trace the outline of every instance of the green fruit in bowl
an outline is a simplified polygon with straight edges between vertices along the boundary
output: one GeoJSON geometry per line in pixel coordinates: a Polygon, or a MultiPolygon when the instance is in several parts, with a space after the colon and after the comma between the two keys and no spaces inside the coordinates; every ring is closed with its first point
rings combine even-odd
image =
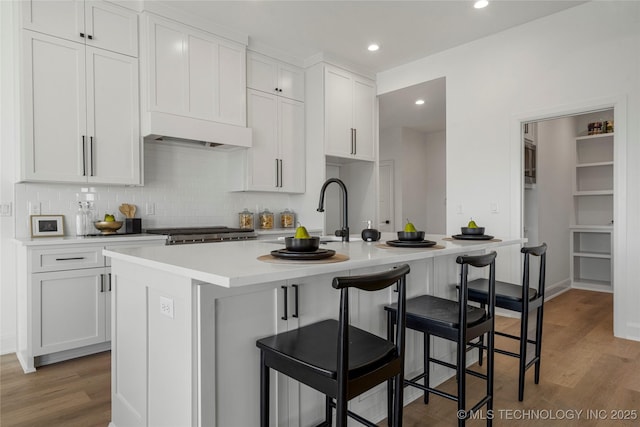
{"type": "Polygon", "coordinates": [[[311,237],[310,236],[307,230],[304,226],[298,226],[295,233],[294,237],[300,239],[308,239],[311,237]]]}
{"type": "Polygon", "coordinates": [[[472,218],[469,222],[467,227],[470,228],[478,228],[477,224],[476,223],[472,218]]]}
{"type": "Polygon", "coordinates": [[[115,216],[111,214],[105,214],[104,219],[105,222],[114,222],[115,220],[115,216]]]}
{"type": "Polygon", "coordinates": [[[404,231],[407,232],[416,232],[417,230],[413,223],[409,222],[408,218],[407,220],[407,223],[404,228],[404,231]]]}

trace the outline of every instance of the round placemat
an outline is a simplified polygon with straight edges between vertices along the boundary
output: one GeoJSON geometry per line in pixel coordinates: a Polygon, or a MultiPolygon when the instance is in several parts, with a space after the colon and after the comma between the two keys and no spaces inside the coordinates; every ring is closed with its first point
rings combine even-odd
{"type": "Polygon", "coordinates": [[[385,249],[405,249],[424,250],[445,249],[445,247],[441,245],[437,245],[426,247],[404,247],[392,246],[388,245],[385,243],[380,243],[382,244],[378,244],[374,245],[378,248],[385,249]]]}
{"type": "Polygon", "coordinates": [[[322,259],[318,260],[288,259],[277,258],[269,254],[263,255],[258,257],[257,260],[270,263],[283,264],[318,264],[333,263],[342,262],[347,260],[350,258],[346,255],[338,253],[329,258],[322,259]]]}

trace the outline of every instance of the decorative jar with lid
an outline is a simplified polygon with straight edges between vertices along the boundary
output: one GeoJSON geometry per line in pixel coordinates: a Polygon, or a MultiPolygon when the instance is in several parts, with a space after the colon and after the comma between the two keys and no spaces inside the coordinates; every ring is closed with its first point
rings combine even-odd
{"type": "Polygon", "coordinates": [[[271,212],[266,208],[261,212],[259,214],[259,224],[261,229],[272,229],[274,225],[274,214],[271,212]]]}
{"type": "Polygon", "coordinates": [[[284,211],[280,213],[280,224],[282,228],[293,228],[295,225],[295,213],[289,210],[290,209],[285,209],[284,211]]]}
{"type": "Polygon", "coordinates": [[[251,212],[246,208],[241,212],[239,214],[239,228],[242,229],[253,229],[254,227],[254,216],[253,212],[251,212]]]}

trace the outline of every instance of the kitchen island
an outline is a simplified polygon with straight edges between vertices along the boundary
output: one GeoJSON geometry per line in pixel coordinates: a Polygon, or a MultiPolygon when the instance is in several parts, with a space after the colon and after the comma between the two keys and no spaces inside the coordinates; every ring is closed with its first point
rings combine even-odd
{"type": "MultiPolygon", "coordinates": [[[[411,265],[407,286],[407,297],[426,293],[453,298],[458,271],[454,260],[457,255],[499,250],[497,262],[511,262],[522,241],[519,237],[486,241],[443,241],[444,236],[426,236],[438,244],[432,248],[390,248],[383,243],[396,237],[386,233],[379,242],[327,242],[321,247],[335,250],[342,262],[264,262],[264,256],[284,245],[280,243],[251,241],[105,250],[104,255],[111,258],[114,287],[112,294],[112,426],[206,426],[243,427],[259,425],[259,353],[255,345],[256,339],[302,326],[319,320],[337,316],[339,293],[331,287],[333,276],[372,273],[404,263],[411,265]]],[[[324,417],[324,396],[302,385],[272,371],[271,425],[305,426],[318,424],[324,417]]],[[[353,324],[381,335],[387,330],[382,306],[395,300],[394,292],[371,294],[354,290],[351,300],[353,324]]],[[[350,402],[350,408],[373,420],[386,418],[386,389],[381,386],[350,402]]],[[[421,370],[422,335],[410,333],[407,338],[406,376],[421,370]]],[[[453,359],[454,345],[436,339],[433,349],[439,357],[453,359]]],[[[448,370],[436,368],[432,374],[434,384],[452,375],[448,370]]],[[[406,402],[419,395],[408,391],[406,402]]]]}

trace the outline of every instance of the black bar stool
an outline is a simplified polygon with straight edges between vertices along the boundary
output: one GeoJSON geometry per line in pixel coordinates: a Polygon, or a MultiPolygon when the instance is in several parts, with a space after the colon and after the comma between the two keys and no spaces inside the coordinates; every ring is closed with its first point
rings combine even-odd
{"type": "MultiPolygon", "coordinates": [[[[496,251],[487,254],[474,256],[460,256],[455,260],[461,267],[457,301],[426,295],[408,299],[406,303],[406,327],[424,333],[424,372],[413,379],[405,379],[404,384],[414,386],[424,391],[424,402],[428,404],[429,392],[458,402],[458,426],[465,426],[465,419],[485,405],[488,412],[493,409],[493,359],[492,352],[488,351],[487,375],[466,369],[466,354],[470,341],[486,334],[488,335],[488,348],[492,350],[494,343],[494,317],[495,265],[496,251]],[[469,306],[467,296],[467,279],[469,266],[480,268],[489,267],[489,300],[488,309],[469,306]],[[429,386],[429,369],[430,361],[456,370],[457,386],[457,396],[429,386]],[[432,358],[430,352],[430,338],[431,334],[457,343],[456,365],[432,358]],[[468,411],[466,407],[466,383],[465,372],[486,380],[486,395],[468,411]],[[424,385],[417,382],[424,378],[424,385]]],[[[386,305],[389,333],[393,333],[392,326],[397,321],[400,310],[398,304],[386,305]]],[[[487,426],[492,424],[491,416],[487,416],[487,426]]]]}
{"type": "Polygon", "coordinates": [[[267,427],[269,423],[269,368],[274,369],[325,394],[326,398],[326,418],[322,426],[332,426],[332,407],[336,407],[336,423],[338,427],[347,427],[347,415],[366,425],[377,426],[347,409],[348,401],[381,383],[393,379],[396,385],[394,399],[393,417],[389,414],[390,426],[398,427],[402,425],[403,394],[401,385],[403,380],[405,337],[404,325],[406,276],[411,269],[405,264],[394,269],[376,274],[333,278],[332,287],[341,290],[339,320],[329,319],[290,331],[258,340],[256,344],[261,353],[260,402],[260,427],[267,427]],[[397,283],[399,292],[398,301],[399,320],[397,324],[395,342],[349,325],[349,287],[369,291],[382,290],[397,283]]]}
{"type": "MultiPolygon", "coordinates": [[[[494,334],[520,341],[519,354],[494,347],[494,352],[514,357],[519,358],[519,382],[518,395],[519,401],[523,401],[526,370],[535,364],[535,384],[539,383],[540,372],[545,284],[546,255],[547,245],[545,243],[534,247],[523,247],[520,252],[524,254],[524,269],[522,286],[505,282],[496,281],[495,287],[496,299],[495,303],[497,307],[520,313],[520,337],[498,331],[494,334]],[[530,254],[539,257],[539,278],[537,290],[530,287],[530,254]],[[537,310],[535,341],[527,338],[529,312],[537,310]],[[535,354],[531,361],[527,361],[527,343],[535,344],[535,354]]],[[[479,302],[482,308],[487,302],[488,294],[488,284],[485,278],[472,281],[468,283],[469,300],[479,302]]],[[[479,364],[482,365],[483,349],[483,342],[481,337],[479,349],[479,364]]]]}

